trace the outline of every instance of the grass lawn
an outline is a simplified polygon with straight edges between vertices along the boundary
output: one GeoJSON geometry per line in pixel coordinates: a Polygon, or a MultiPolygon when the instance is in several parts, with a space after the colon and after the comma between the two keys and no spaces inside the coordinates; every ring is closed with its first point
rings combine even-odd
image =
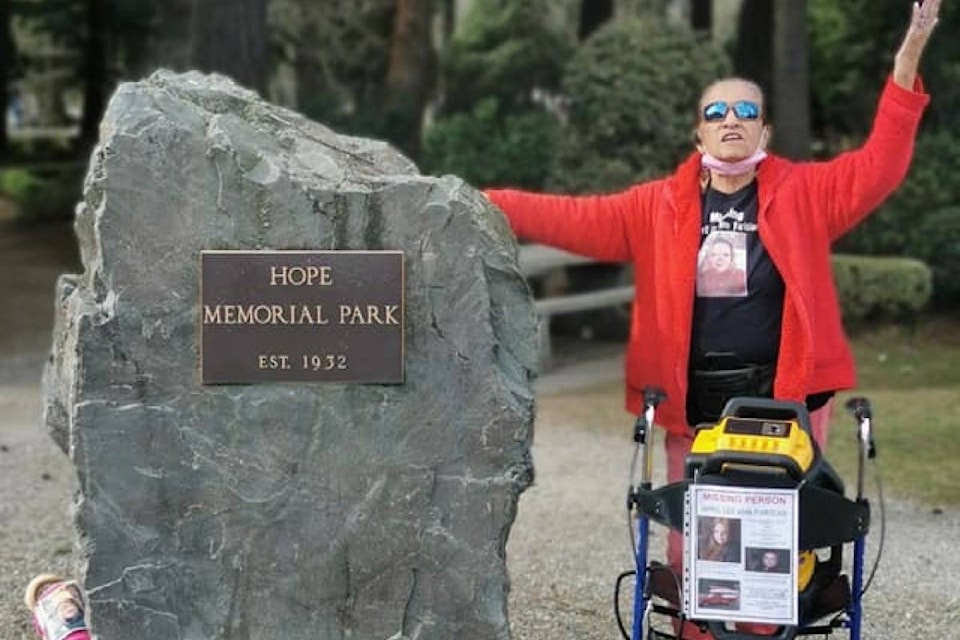
{"type": "MultiPolygon", "coordinates": [[[[860,331],[851,336],[858,365],[859,389],[838,395],[827,457],[852,489],[856,476],[856,423],[843,408],[843,403],[853,395],[868,397],[873,407],[873,424],[878,456],[875,462],[888,495],[917,500],[935,507],[960,506],[960,317],[941,317],[923,321],[913,328],[884,327],[860,331]]],[[[628,443],[632,434],[631,418],[623,412],[623,385],[615,384],[585,390],[578,393],[544,397],[538,404],[542,423],[575,421],[587,428],[620,433],[628,443]]],[[[872,468],[868,474],[868,487],[874,483],[872,468]]]]}
{"type": "Polygon", "coordinates": [[[855,478],[856,441],[855,422],[839,406],[853,394],[870,398],[874,412],[873,426],[878,455],[876,462],[886,489],[893,495],[915,499],[934,506],[960,506],[960,317],[927,320],[911,330],[889,327],[853,335],[853,341],[858,367],[860,388],[853,393],[840,394],[828,449],[829,457],[845,478],[855,478]]]}

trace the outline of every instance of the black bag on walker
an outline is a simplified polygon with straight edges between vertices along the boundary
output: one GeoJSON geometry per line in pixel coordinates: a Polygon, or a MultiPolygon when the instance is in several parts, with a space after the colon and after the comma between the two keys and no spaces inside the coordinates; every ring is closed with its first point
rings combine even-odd
{"type": "Polygon", "coordinates": [[[739,361],[734,354],[710,354],[694,363],[690,370],[686,409],[688,424],[695,425],[706,422],[717,423],[727,402],[734,397],[772,397],[775,371],[775,364],[752,364],[739,361]]]}

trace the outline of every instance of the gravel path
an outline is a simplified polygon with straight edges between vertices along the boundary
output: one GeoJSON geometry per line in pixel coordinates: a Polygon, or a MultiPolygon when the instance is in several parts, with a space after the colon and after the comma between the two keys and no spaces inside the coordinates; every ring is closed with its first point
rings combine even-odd
{"type": "MultiPolygon", "coordinates": [[[[562,403],[591,383],[618,378],[618,359],[608,357],[553,371],[538,382],[540,402],[534,449],[536,483],[521,497],[519,514],[508,544],[508,561],[513,583],[510,614],[514,637],[520,640],[610,640],[620,637],[611,611],[615,576],[632,565],[624,504],[632,449],[629,417],[622,415],[622,425],[599,431],[571,420],[562,403]]],[[[77,485],[73,468],[41,427],[39,379],[52,311],[53,276],[64,268],[56,259],[40,263],[19,237],[14,244],[0,234],[0,288],[7,296],[6,309],[0,319],[0,608],[0,640],[25,640],[34,638],[22,600],[22,590],[33,575],[46,571],[74,574],[77,560],[70,505],[77,485]],[[29,278],[21,270],[30,264],[29,278]]],[[[881,640],[960,640],[960,531],[960,510],[941,512],[888,499],[886,544],[880,571],[865,601],[865,638],[881,640]]],[[[664,531],[656,529],[651,548],[655,556],[662,557],[664,531]]],[[[875,532],[868,543],[876,547],[875,532]]]]}
{"type": "Polygon", "coordinates": [[[46,435],[39,425],[39,392],[37,387],[0,387],[0,525],[0,611],[0,638],[5,640],[35,638],[22,598],[24,589],[31,578],[41,572],[60,572],[64,575],[73,575],[75,564],[74,536],[69,505],[76,486],[76,476],[67,458],[46,435]]]}

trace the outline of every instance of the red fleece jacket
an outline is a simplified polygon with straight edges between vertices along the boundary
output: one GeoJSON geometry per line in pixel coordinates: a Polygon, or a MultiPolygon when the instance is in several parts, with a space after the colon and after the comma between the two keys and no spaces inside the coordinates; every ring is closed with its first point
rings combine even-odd
{"type": "MultiPolygon", "coordinates": [[[[929,98],[919,81],[911,92],[888,80],[881,96],[872,131],[863,146],[825,162],[794,162],[772,155],[761,162],[757,173],[759,206],[759,236],[783,278],[786,289],[774,397],[802,402],[811,393],[852,388],[856,383],[854,359],[843,329],[830,261],[831,243],[858,223],[900,185],[908,170],[918,124],[929,98]]],[[[626,407],[635,414],[642,410],[644,386],[655,385],[667,391],[667,400],[658,408],[658,421],[673,432],[686,433],[685,404],[701,220],[700,153],[693,153],[670,177],[639,184],[619,193],[599,196],[546,195],[514,190],[490,190],[485,193],[505,213],[517,236],[605,261],[634,263],[635,294],[626,363],[626,407]]]]}

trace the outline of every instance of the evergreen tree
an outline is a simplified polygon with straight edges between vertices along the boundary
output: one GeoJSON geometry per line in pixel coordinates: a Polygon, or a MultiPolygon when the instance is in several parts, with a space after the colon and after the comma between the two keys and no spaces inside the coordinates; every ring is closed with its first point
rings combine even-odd
{"type": "Polygon", "coordinates": [[[506,185],[542,189],[548,174],[559,131],[559,85],[564,65],[573,51],[573,35],[545,24],[544,16],[549,12],[545,0],[486,0],[475,4],[444,52],[441,77],[442,91],[437,120],[425,136],[425,168],[432,173],[453,173],[478,186],[506,185]]]}

